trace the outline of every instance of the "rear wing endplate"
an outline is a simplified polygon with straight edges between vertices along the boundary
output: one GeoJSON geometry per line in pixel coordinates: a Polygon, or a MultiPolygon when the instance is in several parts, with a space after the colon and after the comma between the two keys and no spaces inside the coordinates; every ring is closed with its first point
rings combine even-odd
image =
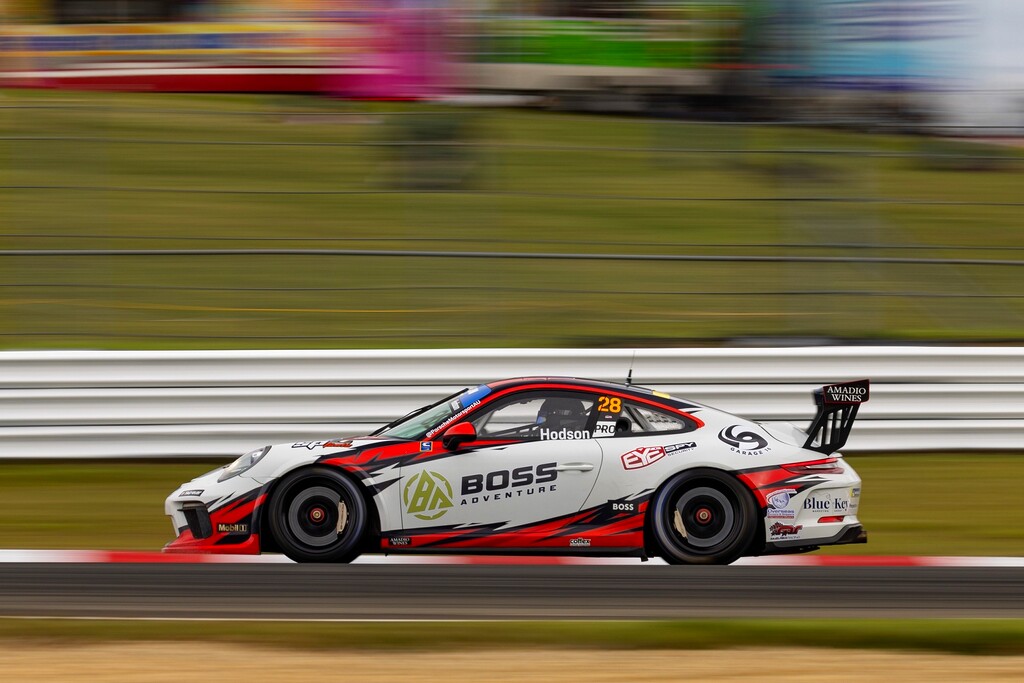
{"type": "Polygon", "coordinates": [[[817,413],[808,430],[808,437],[803,447],[827,455],[844,447],[847,441],[860,405],[868,401],[870,383],[868,379],[831,385],[814,390],[813,394],[817,409],[817,413]]]}

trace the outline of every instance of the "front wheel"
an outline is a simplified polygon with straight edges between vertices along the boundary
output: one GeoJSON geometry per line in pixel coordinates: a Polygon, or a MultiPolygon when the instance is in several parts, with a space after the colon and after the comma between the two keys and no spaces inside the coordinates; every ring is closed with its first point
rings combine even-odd
{"type": "Polygon", "coordinates": [[[757,522],[757,507],[749,491],[737,480],[724,472],[708,469],[700,469],[681,473],[669,481],[657,494],[651,512],[651,529],[663,558],[671,564],[730,564],[740,557],[753,540],[757,522]]]}
{"type": "Polygon", "coordinates": [[[348,562],[358,556],[361,542],[367,527],[367,510],[365,501],[357,485],[345,476],[324,467],[296,471],[285,477],[275,489],[269,504],[269,524],[272,535],[284,554],[296,562],[348,562]]]}

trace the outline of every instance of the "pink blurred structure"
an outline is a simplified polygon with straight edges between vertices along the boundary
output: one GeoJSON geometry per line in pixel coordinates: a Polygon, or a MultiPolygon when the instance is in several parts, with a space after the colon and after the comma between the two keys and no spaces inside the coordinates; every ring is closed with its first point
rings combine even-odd
{"type": "Polygon", "coordinates": [[[446,91],[447,58],[444,9],[398,0],[373,2],[362,23],[366,28],[366,44],[355,55],[355,63],[347,60],[346,64],[357,68],[349,70],[340,70],[329,77],[326,93],[338,96],[377,100],[415,100],[434,99],[446,91]]]}

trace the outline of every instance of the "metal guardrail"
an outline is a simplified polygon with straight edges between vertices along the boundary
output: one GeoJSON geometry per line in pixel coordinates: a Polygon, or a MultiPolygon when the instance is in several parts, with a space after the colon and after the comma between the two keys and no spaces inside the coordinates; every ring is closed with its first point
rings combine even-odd
{"type": "Polygon", "coordinates": [[[0,458],[227,457],[266,443],[316,439],[363,433],[430,400],[460,388],[503,377],[530,375],[567,375],[622,381],[632,362],[634,381],[755,419],[806,423],[813,415],[810,390],[827,382],[869,377],[873,380],[872,400],[863,409],[846,452],[972,449],[1019,449],[1024,431],[1024,347],[814,347],[806,348],[766,348],[596,350],[590,349],[475,349],[386,351],[0,352],[0,458]]]}

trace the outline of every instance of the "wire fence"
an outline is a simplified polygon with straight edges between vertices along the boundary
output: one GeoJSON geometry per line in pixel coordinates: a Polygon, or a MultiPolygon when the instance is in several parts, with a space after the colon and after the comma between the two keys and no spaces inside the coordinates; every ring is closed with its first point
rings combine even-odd
{"type": "Polygon", "coordinates": [[[537,145],[491,141],[372,140],[353,142],[324,141],[159,139],[145,138],[63,136],[0,136],[0,142],[72,142],[101,144],[215,146],[238,147],[379,148],[454,148],[490,150],[520,150],[552,153],[577,152],[634,153],[661,155],[755,155],[838,156],[858,158],[981,161],[1008,161],[1008,155],[982,152],[891,151],[835,148],[764,148],[760,149],[726,148],[577,145],[537,145]]]}
{"type": "Polygon", "coordinates": [[[729,263],[733,264],[756,263],[780,264],[785,263],[872,264],[993,266],[1024,267],[1024,260],[998,259],[838,256],[763,255],[633,254],[562,252],[512,252],[342,249],[250,249],[46,249],[0,250],[0,257],[140,257],[295,256],[451,259],[492,259],[598,261],[648,261],[729,263]]]}
{"type": "Polygon", "coordinates": [[[0,190],[21,191],[45,191],[102,193],[106,192],[129,193],[205,195],[343,196],[434,195],[471,195],[481,197],[496,197],[596,201],[722,203],[785,203],[876,204],[909,206],[984,208],[988,207],[1019,208],[1024,207],[1024,201],[987,201],[924,199],[901,197],[786,196],[768,197],[733,196],[700,196],[694,197],[574,193],[482,190],[418,189],[355,189],[321,190],[257,189],[235,188],[214,189],[194,187],[152,187],[65,185],[0,185],[0,190]]]}
{"type": "MultiPolygon", "coordinates": [[[[1019,341],[1024,335],[1024,288],[1021,284],[1024,154],[1014,138],[988,139],[988,127],[916,126],[912,136],[898,123],[872,122],[870,133],[841,118],[790,122],[707,122],[438,107],[348,105],[309,99],[291,109],[276,100],[188,100],[201,106],[150,106],[143,95],[60,97],[6,93],[0,114],[0,344],[10,347],[135,347],[669,345],[745,340],[1019,341]]],[[[1001,135],[1021,127],[992,126],[1001,135]]]]}

